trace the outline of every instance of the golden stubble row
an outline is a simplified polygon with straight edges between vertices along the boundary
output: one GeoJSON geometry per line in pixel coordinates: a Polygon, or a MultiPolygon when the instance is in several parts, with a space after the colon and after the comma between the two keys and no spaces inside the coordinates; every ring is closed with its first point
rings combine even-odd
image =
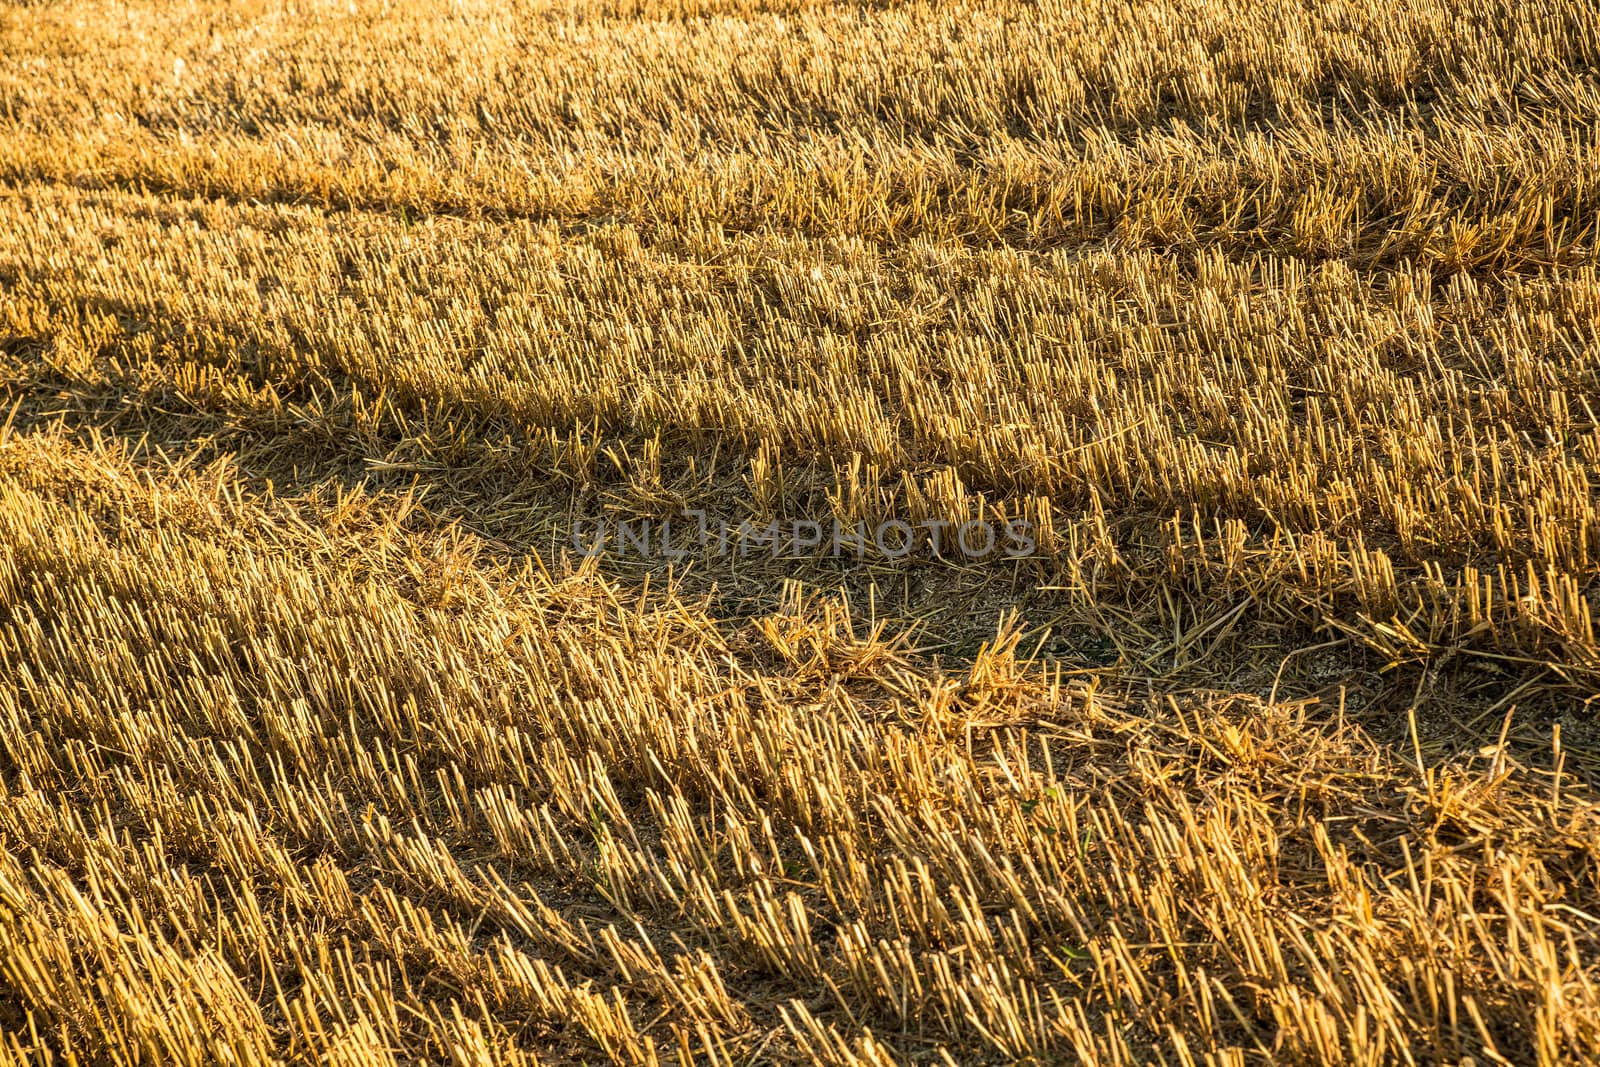
{"type": "Polygon", "coordinates": [[[858,239],[694,234],[669,251],[621,223],[575,234],[550,223],[399,219],[27,186],[1,203],[0,266],[14,281],[1,314],[30,418],[148,433],[216,454],[248,450],[276,477],[309,480],[350,467],[393,480],[421,477],[473,528],[548,555],[572,548],[564,516],[664,515],[699,506],[736,523],[746,515],[873,523],[1022,518],[1034,523],[1043,555],[1027,571],[1034,583],[1061,587],[1080,616],[1102,600],[1138,614],[1164,594],[1203,604],[1197,629],[1250,600],[1253,616],[1283,611],[1307,632],[1347,638],[1398,664],[1453,651],[1511,661],[1568,692],[1594,692],[1594,580],[1600,564],[1596,342],[1600,286],[1591,267],[1534,277],[1459,274],[1441,279],[1421,267],[1370,272],[1288,256],[1202,253],[1190,261],[1144,251],[988,252],[925,240],[887,249],[858,239]],[[566,510],[529,502],[542,491],[566,510]]]}
{"type": "Polygon", "coordinates": [[[1150,699],[1028,666],[1009,626],[961,673],[932,670],[891,633],[859,633],[845,604],[792,598],[779,613],[732,634],[668,591],[639,596],[584,570],[561,575],[479,561],[456,607],[438,608],[422,583],[464,547],[391,521],[400,502],[356,493],[338,504],[340,533],[316,506],[239,494],[225,465],[199,473],[132,464],[120,448],[14,433],[0,451],[0,666],[13,683],[0,698],[4,794],[0,801],[0,980],[12,1059],[64,1053],[117,1062],[399,1061],[417,1056],[459,1062],[914,1062],[931,1054],[948,1061],[1226,1062],[1573,1061],[1596,1053],[1596,811],[1588,791],[1489,747],[1480,758],[1411,766],[1308,703],[1274,705],[1228,696],[1150,699]]]}
{"type": "Polygon", "coordinates": [[[1276,250],[1389,264],[1409,258],[1450,269],[1552,266],[1593,261],[1596,194],[1592,131],[1600,106],[1593,76],[1600,38],[1591,4],[1375,3],[1228,5],[1169,1],[1136,4],[809,5],[795,10],[630,18],[594,5],[247,4],[212,6],[84,3],[12,12],[1,25],[7,176],[235,198],[297,201],[400,212],[632,220],[665,237],[683,229],[784,227],[897,241],[921,235],[970,243],[1060,247],[1109,238],[1135,246],[1276,250]]]}

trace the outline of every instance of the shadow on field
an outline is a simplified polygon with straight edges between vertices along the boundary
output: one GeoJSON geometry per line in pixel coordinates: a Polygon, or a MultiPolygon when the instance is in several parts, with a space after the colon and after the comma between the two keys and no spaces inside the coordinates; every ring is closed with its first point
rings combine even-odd
{"type": "MultiPolygon", "coordinates": [[[[705,600],[710,616],[730,634],[772,614],[797,590],[844,597],[858,630],[907,634],[916,656],[955,672],[969,667],[1010,615],[1023,629],[1018,651],[1038,669],[1100,678],[1134,693],[1236,693],[1324,707],[1329,718],[1349,716],[1409,760],[1419,751],[1430,761],[1472,754],[1506,733],[1519,759],[1549,765],[1551,723],[1562,722],[1568,770],[1594,778],[1594,733],[1539,669],[1472,659],[1391,665],[1350,638],[1331,637],[1303,615],[1271,602],[1219,596],[1209,603],[1165,590],[1071,589],[1058,566],[1043,558],[974,562],[916,556],[907,559],[775,558],[758,546],[752,553],[695,551],[676,559],[607,552],[596,561],[600,573],[631,594],[669,588],[688,600],[705,600]]],[[[666,461],[657,490],[643,496],[624,471],[599,465],[589,485],[541,462],[540,448],[495,426],[453,427],[454,441],[442,443],[429,427],[390,426],[385,434],[362,422],[360,387],[305,385],[270,408],[195,395],[113,376],[93,386],[74,374],[46,369],[7,401],[10,434],[59,433],[91,449],[118,450],[156,479],[222,462],[243,495],[316,510],[355,494],[414,533],[464,536],[477,566],[490,569],[532,562],[558,575],[580,563],[572,526],[651,514],[659,519],[687,506],[736,522],[751,516],[738,474],[707,478],[666,461]]],[[[780,502],[758,521],[823,518],[815,495],[780,502]]],[[[11,337],[0,344],[8,361],[39,366],[48,344],[43,339],[11,337]]],[[[618,454],[640,444],[617,436],[618,454]]]]}

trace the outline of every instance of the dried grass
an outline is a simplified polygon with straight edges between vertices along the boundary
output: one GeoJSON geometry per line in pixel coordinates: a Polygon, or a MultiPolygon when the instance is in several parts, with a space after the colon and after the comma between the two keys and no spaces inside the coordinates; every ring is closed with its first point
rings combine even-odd
{"type": "Polygon", "coordinates": [[[887,1063],[1565,1063],[1600,1059],[1600,832],[1593,705],[1600,694],[1600,275],[1596,271],[1600,24],[1591,3],[1268,3],[853,5],[760,2],[107,4],[67,0],[0,11],[0,1057],[19,1062],[887,1063]],[[1043,535],[1033,560],[576,560],[566,539],[571,518],[667,516],[685,507],[765,520],[1029,518],[1043,535]]]}

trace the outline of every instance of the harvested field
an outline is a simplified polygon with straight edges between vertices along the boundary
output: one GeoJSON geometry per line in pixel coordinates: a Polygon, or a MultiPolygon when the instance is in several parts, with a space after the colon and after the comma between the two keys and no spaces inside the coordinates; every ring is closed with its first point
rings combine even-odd
{"type": "Polygon", "coordinates": [[[894,1064],[1562,1064],[1600,1060],[1600,8],[1587,0],[1273,0],[1250,9],[1203,0],[818,3],[811,0],[43,2],[0,8],[0,1059],[15,1063],[894,1064]],[[1027,531],[975,552],[966,531],[1027,531]]]}

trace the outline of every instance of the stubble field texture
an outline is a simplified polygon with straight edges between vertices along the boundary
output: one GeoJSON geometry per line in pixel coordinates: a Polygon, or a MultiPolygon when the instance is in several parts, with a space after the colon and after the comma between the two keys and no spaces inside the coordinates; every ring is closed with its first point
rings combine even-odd
{"type": "Polygon", "coordinates": [[[12,1063],[897,1064],[1550,1064],[1600,1061],[1600,272],[1600,8],[1587,0],[971,0],[840,4],[790,0],[242,0],[225,4],[51,0],[0,7],[0,1057],[12,1063]],[[1028,521],[1038,534],[1032,557],[690,551],[685,558],[577,551],[573,522],[665,520],[689,508],[735,522],[1028,521]]]}

